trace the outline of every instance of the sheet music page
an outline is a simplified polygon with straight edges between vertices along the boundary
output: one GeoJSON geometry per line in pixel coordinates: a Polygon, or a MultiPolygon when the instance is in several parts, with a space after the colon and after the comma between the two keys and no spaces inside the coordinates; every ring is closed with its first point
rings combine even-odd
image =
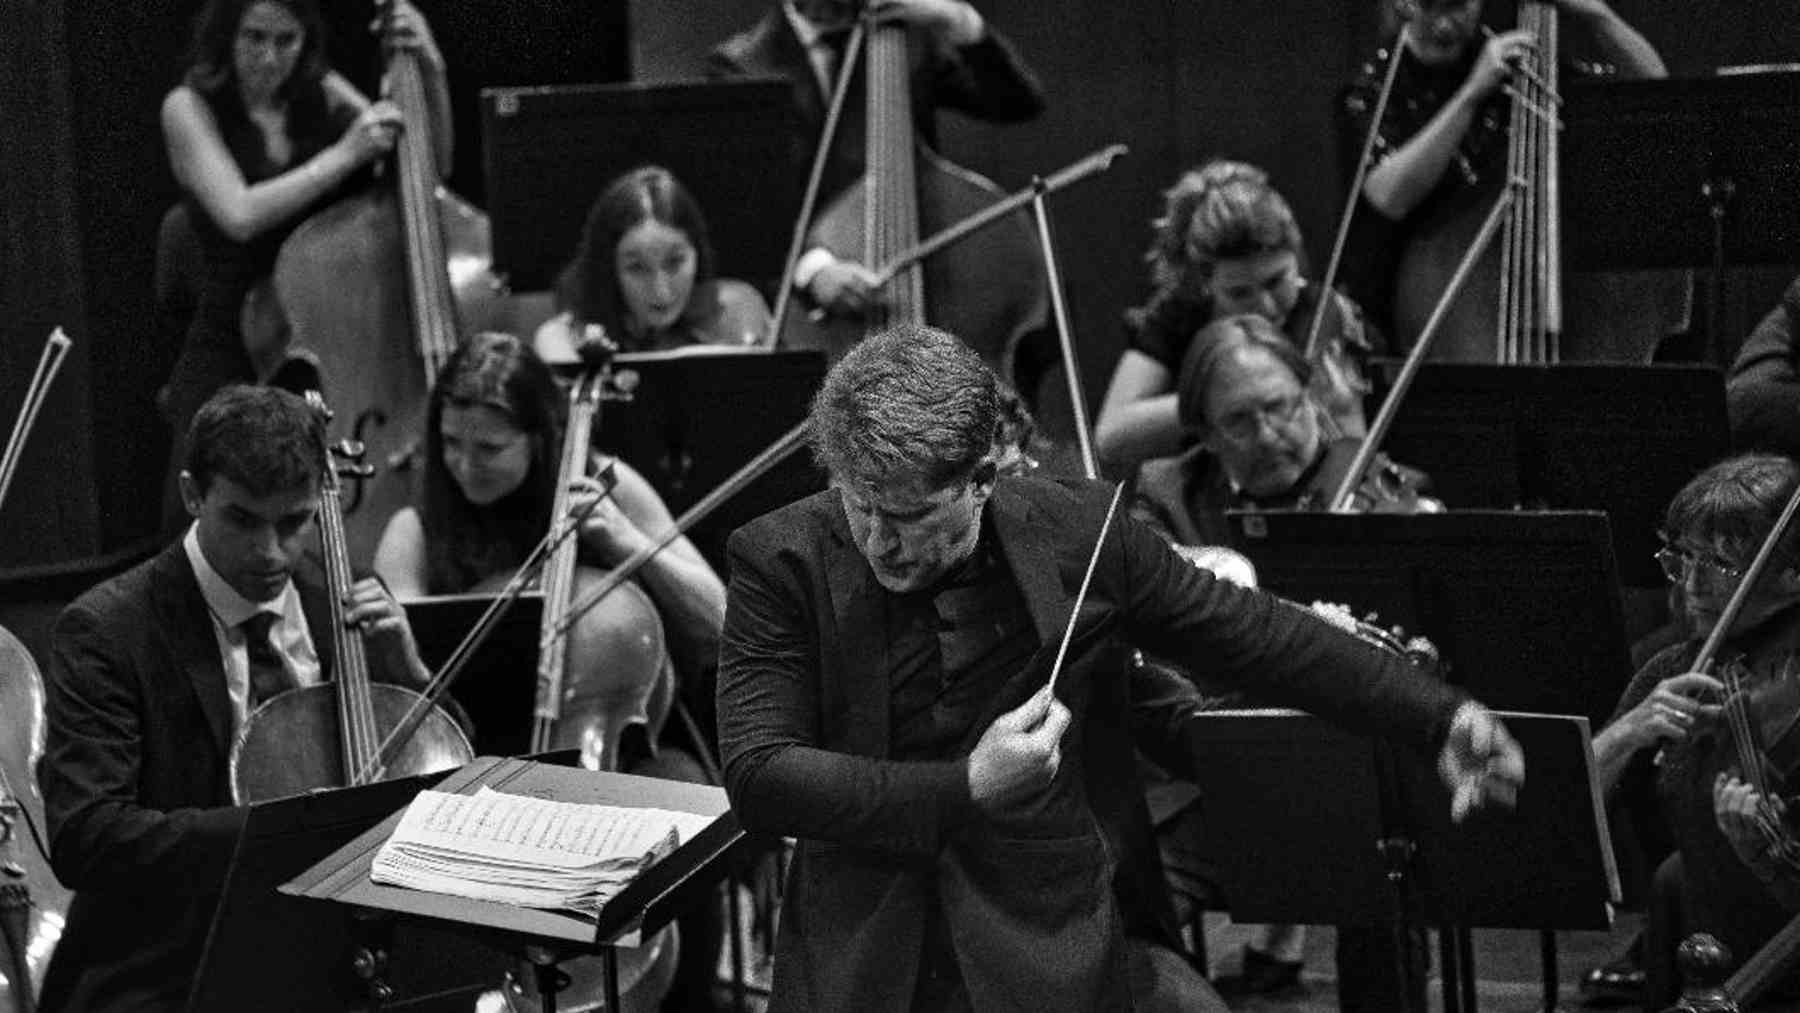
{"type": "Polygon", "coordinates": [[[569,803],[504,793],[485,787],[474,795],[423,791],[408,807],[390,839],[379,850],[370,868],[374,882],[533,907],[564,908],[590,913],[637,874],[710,824],[705,816],[662,809],[569,803]]]}

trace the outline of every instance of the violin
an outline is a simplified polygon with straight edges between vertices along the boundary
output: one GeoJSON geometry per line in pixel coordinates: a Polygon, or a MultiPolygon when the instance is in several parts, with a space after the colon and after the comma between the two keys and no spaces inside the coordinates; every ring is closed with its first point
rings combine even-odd
{"type": "MultiPolygon", "coordinates": [[[[378,747],[421,694],[401,686],[372,682],[361,636],[345,627],[345,602],[353,583],[336,458],[343,457],[353,475],[367,475],[360,461],[363,449],[350,443],[328,448],[323,472],[319,524],[325,559],[335,653],[335,670],[330,683],[292,689],[265,700],[247,717],[231,748],[228,771],[233,802],[247,804],[326,788],[345,787],[455,768],[473,760],[473,749],[460,727],[441,708],[434,708],[402,748],[388,756],[378,747]]],[[[318,413],[330,417],[318,392],[309,392],[308,401],[318,413]]]]}
{"type": "Polygon", "coordinates": [[[1355,438],[1344,438],[1332,442],[1325,447],[1324,458],[1301,495],[1296,510],[1318,510],[1330,509],[1334,492],[1343,486],[1350,489],[1349,501],[1340,509],[1355,513],[1409,514],[1444,512],[1444,503],[1424,493],[1429,481],[1424,472],[1396,462],[1383,452],[1377,452],[1366,461],[1358,478],[1351,480],[1350,469],[1355,466],[1363,441],[1355,438]]]}

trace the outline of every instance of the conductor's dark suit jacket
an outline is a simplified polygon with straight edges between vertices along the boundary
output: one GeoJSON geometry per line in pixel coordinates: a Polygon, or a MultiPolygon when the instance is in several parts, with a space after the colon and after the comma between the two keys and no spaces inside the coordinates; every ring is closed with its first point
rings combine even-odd
{"type": "MultiPolygon", "coordinates": [[[[1037,116],[1044,107],[1043,91],[1031,71],[1009,43],[990,26],[982,39],[966,47],[949,47],[935,41],[928,33],[915,31],[910,35],[909,54],[912,60],[911,95],[916,131],[929,146],[936,147],[935,111],[943,107],[991,122],[1019,122],[1037,116]]],[[[771,3],[770,8],[753,26],[723,42],[707,55],[707,73],[711,78],[784,77],[792,83],[795,107],[809,157],[825,121],[830,98],[820,87],[805,48],[778,3],[771,3]]],[[[861,85],[856,85],[848,98],[821,187],[821,197],[828,200],[864,172],[865,121],[861,85]]]]}
{"type": "MultiPolygon", "coordinates": [[[[983,815],[970,798],[965,760],[897,763],[888,759],[890,723],[882,589],[851,538],[837,492],[829,490],[765,516],[735,532],[729,543],[730,583],[719,680],[721,745],[730,800],[747,828],[802,838],[790,878],[777,946],[771,1010],[908,1010],[913,996],[923,924],[934,902],[941,910],[976,1010],[1130,1009],[1117,912],[1109,887],[1114,860],[1086,789],[1083,721],[1065,735],[1059,774],[1042,794],[997,816],[983,815]]],[[[1272,703],[1301,707],[1351,728],[1423,747],[1440,742],[1460,697],[1413,674],[1404,664],[1284,602],[1216,580],[1178,558],[1155,533],[1119,512],[1108,534],[1057,691],[1074,713],[1083,715],[1098,680],[1124,678],[1112,647],[1121,638],[1198,671],[1244,685],[1272,703]]],[[[995,537],[1033,617],[1043,656],[1054,654],[1111,497],[1103,486],[1025,478],[1002,480],[987,506],[987,536],[995,537]]],[[[1015,675],[967,731],[964,755],[995,716],[1019,705],[1043,684],[1047,663],[1015,675]]]]}
{"type": "MultiPolygon", "coordinates": [[[[186,999],[245,813],[231,806],[227,769],[233,719],[223,667],[208,609],[180,539],[151,560],[94,588],[65,609],[54,624],[46,684],[47,748],[39,767],[54,872],[74,893],[64,933],[47,973],[41,1002],[44,1013],[180,1009],[186,999]]],[[[296,580],[310,629],[328,668],[329,603],[317,584],[296,580]]]]}

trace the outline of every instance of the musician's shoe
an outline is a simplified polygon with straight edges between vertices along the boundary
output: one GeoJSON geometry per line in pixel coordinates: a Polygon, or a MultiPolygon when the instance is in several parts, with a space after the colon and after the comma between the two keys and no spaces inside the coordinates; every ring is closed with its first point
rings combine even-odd
{"type": "Polygon", "coordinates": [[[1642,1003],[1646,984],[1646,973],[1641,965],[1642,936],[1640,933],[1620,957],[1586,972],[1581,980],[1579,991],[1583,1005],[1591,1007],[1607,1007],[1642,1003]]]}
{"type": "Polygon", "coordinates": [[[1221,997],[1227,999],[1284,994],[1295,994],[1304,990],[1300,977],[1303,964],[1299,961],[1284,961],[1247,946],[1243,948],[1242,970],[1239,974],[1223,976],[1212,983],[1221,997]]]}

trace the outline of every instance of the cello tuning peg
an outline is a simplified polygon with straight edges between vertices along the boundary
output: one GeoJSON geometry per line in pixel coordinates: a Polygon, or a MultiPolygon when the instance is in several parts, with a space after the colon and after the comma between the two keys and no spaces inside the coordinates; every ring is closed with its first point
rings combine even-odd
{"type": "Polygon", "coordinates": [[[360,441],[346,439],[337,442],[331,446],[331,453],[336,457],[350,461],[360,460],[366,452],[366,446],[360,441]]]}

